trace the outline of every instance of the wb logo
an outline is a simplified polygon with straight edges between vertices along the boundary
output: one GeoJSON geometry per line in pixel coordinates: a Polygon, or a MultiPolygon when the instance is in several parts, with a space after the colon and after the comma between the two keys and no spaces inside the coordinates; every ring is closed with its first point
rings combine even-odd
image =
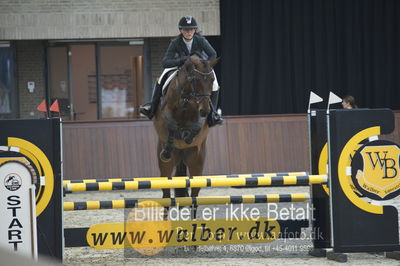
{"type": "Polygon", "coordinates": [[[352,179],[355,186],[363,195],[375,200],[386,200],[394,197],[400,194],[400,174],[399,161],[400,149],[398,145],[392,142],[384,140],[377,140],[366,144],[359,148],[354,155],[351,165],[352,165],[352,179]]]}
{"type": "Polygon", "coordinates": [[[377,151],[373,152],[365,152],[368,156],[371,165],[374,170],[379,164],[380,169],[383,170],[384,176],[383,174],[382,178],[393,178],[397,176],[398,170],[398,164],[397,164],[395,159],[391,158],[387,158],[389,151],[384,151],[382,152],[377,151]]]}

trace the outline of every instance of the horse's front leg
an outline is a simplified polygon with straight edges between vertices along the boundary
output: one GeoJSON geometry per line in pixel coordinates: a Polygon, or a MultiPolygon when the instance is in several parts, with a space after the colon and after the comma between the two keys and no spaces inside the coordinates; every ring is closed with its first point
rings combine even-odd
{"type": "Polygon", "coordinates": [[[168,134],[168,139],[166,143],[162,145],[160,145],[158,155],[159,153],[159,160],[160,160],[165,163],[171,162],[173,150],[174,132],[170,130],[168,134]]]}

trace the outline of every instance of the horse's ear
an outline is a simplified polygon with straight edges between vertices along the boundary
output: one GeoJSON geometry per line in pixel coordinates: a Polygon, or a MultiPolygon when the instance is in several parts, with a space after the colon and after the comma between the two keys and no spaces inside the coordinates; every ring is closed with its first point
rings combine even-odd
{"type": "Polygon", "coordinates": [[[209,66],[213,68],[218,62],[219,62],[220,58],[221,57],[216,58],[208,62],[209,66]]]}

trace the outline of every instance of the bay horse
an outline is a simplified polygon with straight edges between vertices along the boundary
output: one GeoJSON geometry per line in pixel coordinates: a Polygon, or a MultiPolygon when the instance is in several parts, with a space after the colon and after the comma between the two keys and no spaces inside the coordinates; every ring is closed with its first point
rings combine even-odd
{"type": "MultiPolygon", "coordinates": [[[[213,66],[219,61],[219,57],[209,62],[204,60],[198,54],[192,54],[178,70],[177,74],[173,78],[164,92],[154,118],[153,123],[158,135],[158,144],[157,151],[160,176],[165,177],[172,177],[174,168],[176,168],[175,176],[186,176],[186,166],[191,176],[197,176],[202,175],[206,154],[206,141],[209,130],[207,123],[207,116],[211,112],[210,99],[214,77],[213,66]]],[[[175,189],[175,197],[182,197],[189,196],[188,189],[185,188],[181,189],[175,189]]],[[[191,188],[191,197],[198,197],[201,188],[191,188]]],[[[163,198],[171,198],[171,193],[170,189],[163,189],[163,198]]]]}

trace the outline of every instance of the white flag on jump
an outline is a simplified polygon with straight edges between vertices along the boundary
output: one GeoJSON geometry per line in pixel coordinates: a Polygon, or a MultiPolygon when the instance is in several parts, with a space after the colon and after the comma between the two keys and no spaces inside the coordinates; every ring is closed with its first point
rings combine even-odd
{"type": "Polygon", "coordinates": [[[322,102],[324,100],[321,97],[314,93],[315,92],[310,91],[310,95],[308,107],[308,113],[310,113],[310,105],[314,103],[322,102]]]}
{"type": "Polygon", "coordinates": [[[310,91],[309,105],[310,104],[321,102],[323,101],[323,99],[312,91],[310,91]]]}
{"type": "Polygon", "coordinates": [[[329,95],[328,105],[329,105],[342,102],[342,98],[339,97],[332,92],[330,92],[329,95]]]}

